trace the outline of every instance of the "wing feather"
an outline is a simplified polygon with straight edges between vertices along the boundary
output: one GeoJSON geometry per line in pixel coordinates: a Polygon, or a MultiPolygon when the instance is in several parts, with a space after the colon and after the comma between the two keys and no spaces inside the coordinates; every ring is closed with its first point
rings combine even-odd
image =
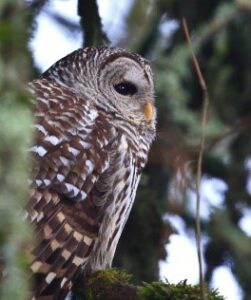
{"type": "Polygon", "coordinates": [[[33,169],[33,176],[31,196],[26,208],[29,222],[33,223],[38,241],[31,253],[33,260],[31,267],[36,276],[34,298],[39,299],[64,299],[66,292],[72,285],[71,281],[77,273],[80,267],[87,259],[97,237],[102,210],[102,206],[96,206],[93,200],[92,193],[96,183],[109,166],[109,149],[116,138],[116,131],[96,109],[86,100],[78,97],[68,88],[46,79],[40,79],[32,82],[30,87],[37,100],[34,113],[36,118],[35,130],[36,134],[36,145],[29,150],[34,153],[36,163],[33,169]]]}

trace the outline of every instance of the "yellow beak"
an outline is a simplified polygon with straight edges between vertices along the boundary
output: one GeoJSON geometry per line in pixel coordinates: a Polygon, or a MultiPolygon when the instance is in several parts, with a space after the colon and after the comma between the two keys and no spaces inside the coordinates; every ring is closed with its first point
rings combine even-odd
{"type": "Polygon", "coordinates": [[[149,102],[147,102],[144,107],[144,113],[147,120],[147,121],[151,121],[153,117],[153,105],[149,102]]]}

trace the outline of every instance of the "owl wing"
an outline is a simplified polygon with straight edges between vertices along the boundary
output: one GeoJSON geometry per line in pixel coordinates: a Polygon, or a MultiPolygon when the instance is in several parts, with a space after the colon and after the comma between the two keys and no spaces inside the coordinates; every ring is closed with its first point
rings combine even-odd
{"type": "Polygon", "coordinates": [[[102,192],[95,190],[100,177],[107,169],[109,165],[109,150],[116,138],[116,132],[101,114],[87,101],[78,98],[70,89],[51,81],[44,79],[39,79],[31,83],[31,89],[37,100],[34,114],[36,119],[36,145],[30,149],[34,154],[36,163],[33,169],[33,176],[30,200],[26,208],[28,221],[34,224],[38,242],[31,252],[32,256],[31,270],[33,271],[35,279],[35,299],[65,299],[66,292],[71,288],[71,281],[79,269],[88,259],[98,233],[100,220],[104,204],[97,205],[97,201],[93,201],[93,195],[99,193],[102,199],[102,192]]]}

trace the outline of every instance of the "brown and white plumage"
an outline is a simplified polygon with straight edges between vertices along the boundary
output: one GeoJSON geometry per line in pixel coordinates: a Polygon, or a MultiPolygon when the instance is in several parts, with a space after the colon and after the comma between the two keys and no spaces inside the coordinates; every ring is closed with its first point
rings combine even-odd
{"type": "Polygon", "coordinates": [[[34,287],[33,299],[64,299],[71,288],[73,280],[81,270],[88,272],[105,268],[111,265],[117,243],[130,212],[135,196],[142,169],[145,165],[150,145],[155,135],[154,89],[151,71],[148,62],[136,54],[129,53],[121,49],[98,48],[84,48],[76,51],[56,63],[38,79],[31,82],[30,88],[36,99],[34,111],[36,143],[30,150],[34,154],[35,162],[32,174],[31,197],[26,208],[28,221],[34,225],[37,241],[31,252],[32,261],[31,269],[34,274],[34,287]]]}

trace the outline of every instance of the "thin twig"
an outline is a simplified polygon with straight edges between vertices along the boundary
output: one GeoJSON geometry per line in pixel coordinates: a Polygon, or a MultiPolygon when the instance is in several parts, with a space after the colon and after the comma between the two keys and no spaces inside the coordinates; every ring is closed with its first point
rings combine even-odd
{"type": "Polygon", "coordinates": [[[200,194],[200,188],[202,169],[202,162],[205,144],[205,130],[207,119],[208,108],[209,102],[209,98],[207,86],[203,76],[197,59],[193,49],[191,41],[187,23],[183,17],[182,21],[182,25],[185,35],[188,44],[191,52],[193,65],[194,65],[195,69],[203,94],[202,120],[201,122],[202,128],[202,132],[200,140],[200,144],[198,158],[196,176],[196,236],[197,250],[199,265],[200,283],[202,295],[203,300],[206,300],[204,275],[202,263],[201,237],[200,209],[200,201],[201,203],[200,194]]]}

